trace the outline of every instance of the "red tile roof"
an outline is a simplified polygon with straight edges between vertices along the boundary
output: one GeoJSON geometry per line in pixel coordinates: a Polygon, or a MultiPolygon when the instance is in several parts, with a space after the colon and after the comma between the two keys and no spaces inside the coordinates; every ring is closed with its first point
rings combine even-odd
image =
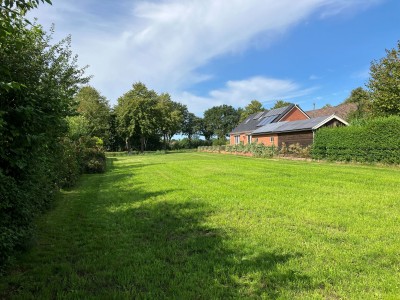
{"type": "Polygon", "coordinates": [[[357,104],[353,103],[345,103],[334,107],[330,107],[324,108],[308,111],[306,111],[310,118],[314,118],[324,116],[328,116],[334,114],[347,121],[348,119],[349,114],[357,109],[357,104]]]}

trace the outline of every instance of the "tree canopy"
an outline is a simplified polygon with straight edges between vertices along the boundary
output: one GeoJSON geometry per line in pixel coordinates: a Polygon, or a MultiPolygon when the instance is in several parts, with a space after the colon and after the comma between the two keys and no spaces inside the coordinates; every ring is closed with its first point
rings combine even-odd
{"type": "Polygon", "coordinates": [[[204,112],[204,119],[205,125],[208,131],[214,132],[218,137],[218,139],[222,139],[226,137],[229,133],[239,122],[240,114],[235,108],[229,105],[224,105],[219,106],[215,106],[209,109],[204,112]]]}
{"type": "Polygon", "coordinates": [[[386,56],[379,60],[371,62],[370,71],[370,78],[367,85],[370,91],[370,97],[373,114],[382,116],[393,115],[400,115],[400,41],[397,42],[397,47],[390,50],[386,50],[386,56]]]}
{"type": "Polygon", "coordinates": [[[77,112],[84,117],[88,121],[88,125],[89,131],[91,136],[95,136],[100,138],[107,143],[109,138],[110,116],[110,108],[107,99],[101,95],[96,89],[90,86],[83,86],[79,91],[75,97],[75,101],[77,102],[77,112]]]}
{"type": "Polygon", "coordinates": [[[142,82],[133,83],[132,89],[119,98],[115,111],[117,116],[118,126],[118,131],[125,140],[126,141],[127,149],[131,149],[129,142],[136,135],[138,135],[140,140],[140,148],[142,152],[145,150],[147,139],[157,131],[159,115],[159,110],[157,110],[158,96],[155,91],[149,90],[142,82]]]}
{"type": "Polygon", "coordinates": [[[275,109],[287,106],[292,104],[292,103],[282,100],[277,100],[271,109],[275,109]]]}
{"type": "Polygon", "coordinates": [[[262,111],[266,110],[265,109],[262,104],[262,103],[257,100],[253,100],[241,111],[239,122],[241,122],[245,120],[246,118],[252,114],[262,111]]]}

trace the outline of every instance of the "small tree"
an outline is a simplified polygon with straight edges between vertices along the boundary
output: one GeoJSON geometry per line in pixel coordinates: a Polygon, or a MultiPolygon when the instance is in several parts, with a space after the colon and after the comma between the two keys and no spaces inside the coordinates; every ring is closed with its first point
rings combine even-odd
{"type": "Polygon", "coordinates": [[[365,118],[369,116],[371,107],[370,98],[369,92],[362,88],[363,87],[359,87],[357,88],[352,90],[350,96],[343,102],[346,103],[353,103],[357,105],[357,109],[349,114],[348,119],[350,120],[361,119],[365,118]]]}

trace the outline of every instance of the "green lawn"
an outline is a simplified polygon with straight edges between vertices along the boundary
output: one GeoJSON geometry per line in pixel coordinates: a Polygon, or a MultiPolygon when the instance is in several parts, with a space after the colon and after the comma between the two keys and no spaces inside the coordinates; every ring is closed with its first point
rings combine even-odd
{"type": "Polygon", "coordinates": [[[202,153],[179,153],[175,154],[109,158],[109,171],[102,175],[84,175],[77,188],[63,192],[55,207],[38,221],[38,233],[32,250],[19,258],[10,275],[0,278],[0,298],[131,299],[135,298],[158,299],[168,298],[185,299],[240,298],[299,299],[400,299],[400,169],[395,167],[382,167],[261,159],[202,153]]]}

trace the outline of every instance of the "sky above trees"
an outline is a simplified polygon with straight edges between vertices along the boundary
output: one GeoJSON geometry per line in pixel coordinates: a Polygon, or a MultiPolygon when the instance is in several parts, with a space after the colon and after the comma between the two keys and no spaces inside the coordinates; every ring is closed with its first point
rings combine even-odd
{"type": "Polygon", "coordinates": [[[385,49],[394,48],[398,41],[400,1],[392,0],[279,0],[238,0],[224,1],[202,0],[138,1],[54,0],[52,5],[42,5],[31,13],[30,17],[38,17],[38,22],[47,29],[55,22],[55,38],[60,39],[71,33],[74,53],[78,53],[80,65],[90,65],[88,73],[95,76],[90,83],[114,105],[118,97],[129,90],[134,82],[141,81],[154,91],[171,93],[172,100],[188,105],[189,110],[199,115],[212,106],[225,104],[244,108],[252,99],[258,99],[268,109],[278,98],[299,104],[305,110],[323,106],[328,103],[335,105],[347,98],[351,90],[366,83],[371,61],[385,56],[385,49]]]}

